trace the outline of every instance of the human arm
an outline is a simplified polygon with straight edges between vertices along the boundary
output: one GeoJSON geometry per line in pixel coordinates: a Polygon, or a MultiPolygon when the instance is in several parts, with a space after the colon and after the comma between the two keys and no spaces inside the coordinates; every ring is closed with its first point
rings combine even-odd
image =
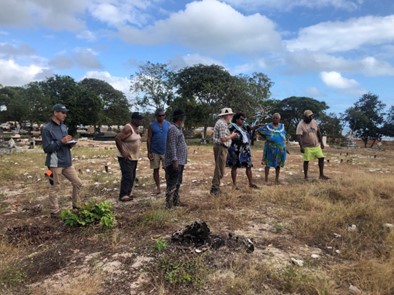
{"type": "Polygon", "coordinates": [[[153,160],[153,156],[151,151],[151,147],[152,133],[151,125],[149,125],[147,135],[147,155],[150,161],[152,161],[153,160]]]}
{"type": "Polygon", "coordinates": [[[321,149],[325,149],[323,148],[325,147],[322,140],[322,135],[319,127],[317,130],[317,135],[319,143],[320,143],[321,149]]]}
{"type": "Polygon", "coordinates": [[[122,144],[124,140],[128,137],[133,134],[132,128],[128,125],[127,125],[116,135],[115,140],[116,145],[120,153],[124,158],[128,158],[129,156],[127,152],[123,150],[122,144]]]}
{"type": "Polygon", "coordinates": [[[53,137],[49,128],[44,128],[42,134],[42,143],[43,149],[45,153],[51,153],[55,152],[60,149],[61,146],[67,144],[68,141],[72,140],[72,138],[69,134],[60,139],[57,139],[53,137]]]}

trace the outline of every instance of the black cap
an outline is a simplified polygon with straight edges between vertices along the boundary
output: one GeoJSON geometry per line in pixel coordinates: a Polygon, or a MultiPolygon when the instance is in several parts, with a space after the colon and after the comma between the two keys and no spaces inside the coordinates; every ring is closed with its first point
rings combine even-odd
{"type": "Polygon", "coordinates": [[[55,104],[52,109],[55,112],[67,112],[70,110],[68,109],[62,104],[55,104]]]}
{"type": "Polygon", "coordinates": [[[173,113],[173,121],[175,121],[179,119],[183,119],[185,117],[185,113],[184,111],[180,109],[176,109],[173,113]]]}
{"type": "Polygon", "coordinates": [[[131,120],[132,119],[140,120],[145,118],[138,112],[133,112],[131,116],[131,120]]]}

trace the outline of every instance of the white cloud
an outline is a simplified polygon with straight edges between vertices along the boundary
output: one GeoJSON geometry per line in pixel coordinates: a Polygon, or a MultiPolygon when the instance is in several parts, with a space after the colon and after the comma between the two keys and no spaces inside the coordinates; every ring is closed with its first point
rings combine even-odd
{"type": "Polygon", "coordinates": [[[358,49],[363,46],[374,45],[382,45],[394,42],[394,15],[384,17],[376,16],[369,16],[347,20],[342,22],[326,22],[311,26],[300,30],[297,39],[287,41],[287,47],[289,51],[306,50],[316,52],[344,52],[358,49]]]}
{"type": "Polygon", "coordinates": [[[83,68],[92,69],[99,69],[103,67],[99,60],[97,59],[97,55],[98,55],[95,51],[89,48],[76,48],[74,51],[74,55],[73,57],[79,67],[83,68]]]}
{"type": "Polygon", "coordinates": [[[120,34],[125,40],[131,43],[148,44],[148,45],[169,43],[176,44],[180,44],[194,49],[217,54],[234,53],[253,53],[262,52],[268,50],[278,50],[281,45],[280,36],[275,30],[275,25],[271,20],[260,14],[255,14],[246,16],[235,10],[230,6],[216,0],[204,0],[189,3],[184,10],[171,14],[169,18],[155,22],[153,25],[139,29],[130,26],[119,28],[120,34]]]}
{"type": "Polygon", "coordinates": [[[177,69],[179,69],[199,64],[210,65],[214,64],[223,66],[222,62],[216,59],[206,56],[201,55],[197,53],[193,53],[195,54],[188,54],[180,56],[180,55],[170,60],[170,64],[177,69]]]}
{"type": "Polygon", "coordinates": [[[48,69],[44,67],[37,65],[32,64],[27,66],[21,65],[17,63],[11,59],[5,60],[7,59],[0,59],[0,68],[2,69],[0,72],[0,84],[10,86],[21,86],[36,80],[40,80],[45,78],[45,75],[49,75],[48,69]]]}
{"type": "Polygon", "coordinates": [[[356,80],[352,79],[349,79],[342,76],[341,73],[332,71],[330,72],[321,72],[320,75],[321,80],[329,87],[340,90],[343,90],[349,93],[360,94],[365,92],[365,91],[356,80]]]}
{"type": "Polygon", "coordinates": [[[86,73],[86,75],[82,78],[92,78],[101,80],[105,81],[111,85],[116,89],[123,92],[128,98],[131,102],[134,98],[134,97],[130,92],[130,78],[126,77],[112,76],[110,72],[104,71],[90,71],[86,73]]]}
{"type": "Polygon", "coordinates": [[[32,56],[36,55],[36,54],[35,50],[28,45],[26,44],[22,44],[18,45],[7,43],[0,43],[0,56],[9,58],[7,57],[27,56],[32,56]]]}
{"type": "Polygon", "coordinates": [[[68,69],[73,67],[74,63],[71,57],[69,56],[65,53],[58,53],[53,59],[49,61],[49,65],[54,68],[57,69],[68,69]]]}
{"type": "Polygon", "coordinates": [[[253,9],[262,8],[268,8],[275,9],[283,11],[288,11],[292,9],[297,7],[314,8],[323,8],[332,7],[338,9],[348,10],[351,11],[357,9],[363,2],[363,0],[223,0],[226,2],[237,7],[249,10],[253,9]]]}
{"type": "Polygon", "coordinates": [[[77,34],[77,38],[91,42],[96,41],[97,39],[97,37],[95,33],[91,31],[87,30],[85,30],[77,34]]]}
{"type": "Polygon", "coordinates": [[[394,67],[387,62],[379,60],[372,56],[368,56],[363,58],[353,59],[347,59],[341,56],[336,56],[324,53],[311,52],[303,50],[304,51],[289,52],[286,57],[286,63],[289,67],[289,71],[292,73],[330,71],[354,73],[361,73],[367,76],[373,76],[394,75],[394,67]]]}
{"type": "Polygon", "coordinates": [[[84,22],[77,16],[83,13],[89,4],[89,0],[75,0],[59,1],[37,0],[13,1],[15,0],[2,0],[0,3],[0,25],[7,26],[25,27],[38,26],[44,26],[53,29],[66,29],[71,31],[75,31],[79,30],[85,26],[84,22]]]}

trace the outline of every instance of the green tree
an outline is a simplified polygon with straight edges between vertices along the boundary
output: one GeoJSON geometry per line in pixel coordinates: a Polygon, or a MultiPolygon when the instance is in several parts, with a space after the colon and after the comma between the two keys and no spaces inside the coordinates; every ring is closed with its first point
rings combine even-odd
{"type": "Polygon", "coordinates": [[[189,127],[191,123],[196,124],[202,124],[204,127],[204,135],[205,137],[207,127],[213,124],[214,120],[214,114],[218,112],[219,108],[223,106],[223,100],[227,95],[232,82],[232,77],[223,67],[216,65],[204,65],[201,64],[184,68],[177,73],[175,80],[178,91],[179,98],[177,98],[171,108],[179,107],[184,109],[187,113],[187,123],[189,127]]]}
{"type": "Polygon", "coordinates": [[[386,136],[393,137],[394,137],[394,106],[391,106],[387,114],[387,115],[386,119],[382,128],[382,134],[386,136]]]}
{"type": "Polygon", "coordinates": [[[67,117],[67,124],[69,128],[69,133],[73,135],[76,134],[77,126],[81,120],[84,115],[84,109],[79,109],[80,105],[78,104],[79,90],[78,84],[72,77],[68,76],[63,76],[55,75],[54,77],[50,77],[45,81],[39,82],[42,88],[44,95],[48,97],[50,102],[51,102],[51,106],[57,103],[61,103],[65,105],[70,111],[67,117]]]}
{"type": "Polygon", "coordinates": [[[276,112],[280,113],[282,119],[281,120],[285,125],[287,133],[291,138],[295,138],[296,128],[303,116],[303,111],[309,109],[314,113],[316,119],[322,119],[325,115],[324,111],[328,108],[327,104],[323,101],[319,101],[312,98],[306,97],[293,97],[295,96],[280,100],[273,107],[272,112],[276,112]]]}
{"type": "Polygon", "coordinates": [[[248,118],[254,118],[259,111],[261,111],[263,104],[267,101],[271,94],[270,89],[272,87],[273,83],[265,74],[261,73],[254,73],[250,76],[246,75],[239,75],[232,78],[232,82],[229,86],[228,93],[223,101],[224,104],[232,107],[234,111],[241,111],[245,113],[248,118]]]}
{"type": "Polygon", "coordinates": [[[29,105],[25,95],[25,89],[22,87],[13,87],[7,86],[0,89],[0,106],[2,110],[0,113],[1,117],[0,116],[1,121],[12,121],[20,123],[28,117],[29,111],[29,105]]]}
{"type": "Polygon", "coordinates": [[[373,140],[371,147],[373,146],[376,141],[381,138],[382,134],[382,128],[384,121],[384,112],[385,104],[380,101],[378,96],[371,93],[363,94],[360,99],[351,107],[346,110],[343,118],[345,122],[347,122],[350,128],[354,133],[356,137],[361,138],[364,143],[364,146],[367,147],[368,141],[373,140]]]}
{"type": "Polygon", "coordinates": [[[48,120],[50,113],[51,115],[52,102],[51,98],[43,91],[42,82],[30,82],[26,87],[25,95],[30,107],[28,118],[32,123],[42,123],[48,120]]]}
{"type": "Polygon", "coordinates": [[[343,137],[342,132],[343,128],[341,119],[335,114],[333,113],[329,113],[331,114],[321,116],[320,121],[320,127],[322,134],[327,136],[328,140],[343,137]]]}
{"type": "Polygon", "coordinates": [[[148,61],[147,63],[139,67],[139,71],[130,77],[131,81],[130,91],[137,95],[137,104],[143,108],[163,108],[169,105],[174,98],[174,79],[175,75],[173,71],[170,70],[168,64],[154,63],[148,61]]]}

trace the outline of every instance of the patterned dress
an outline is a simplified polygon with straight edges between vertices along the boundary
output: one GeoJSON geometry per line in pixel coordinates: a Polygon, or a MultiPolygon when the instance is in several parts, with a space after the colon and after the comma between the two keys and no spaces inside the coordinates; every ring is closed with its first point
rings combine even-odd
{"type": "Polygon", "coordinates": [[[236,131],[240,136],[232,141],[231,145],[228,150],[228,154],[226,164],[227,167],[235,167],[239,168],[242,167],[246,168],[253,167],[251,154],[250,143],[250,129],[248,126],[240,127],[235,125],[231,123],[230,132],[236,131]]]}
{"type": "Polygon", "coordinates": [[[266,164],[266,167],[284,167],[285,162],[286,158],[286,134],[285,129],[283,124],[281,123],[276,127],[271,123],[259,128],[258,131],[266,140],[264,146],[263,157],[262,161],[266,164]]]}

